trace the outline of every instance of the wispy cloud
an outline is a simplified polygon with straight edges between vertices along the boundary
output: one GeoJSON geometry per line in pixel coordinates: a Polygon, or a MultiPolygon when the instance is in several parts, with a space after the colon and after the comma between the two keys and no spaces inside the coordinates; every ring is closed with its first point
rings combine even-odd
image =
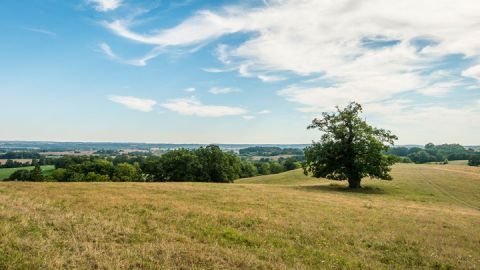
{"type": "Polygon", "coordinates": [[[196,88],[192,87],[190,87],[183,90],[186,92],[187,92],[191,93],[196,91],[196,88]]]}
{"type": "Polygon", "coordinates": [[[29,31],[46,35],[53,37],[57,36],[58,35],[54,32],[49,30],[38,28],[34,28],[26,27],[22,29],[29,31]]]}
{"type": "Polygon", "coordinates": [[[249,115],[246,115],[242,116],[243,119],[248,120],[252,120],[256,118],[255,116],[249,115]]]}
{"type": "Polygon", "coordinates": [[[199,100],[194,97],[189,98],[174,99],[160,105],[167,109],[178,113],[184,115],[188,115],[204,117],[218,117],[227,116],[242,115],[247,113],[247,110],[239,107],[235,107],[214,105],[206,105],[202,104],[199,100]]]}
{"type": "Polygon", "coordinates": [[[108,99],[113,102],[120,104],[130,109],[136,110],[144,112],[149,112],[153,110],[153,108],[157,103],[156,101],[149,99],[145,99],[129,96],[118,96],[112,95],[114,96],[109,96],[108,99]]]}
{"type": "Polygon", "coordinates": [[[125,64],[129,65],[138,66],[146,66],[147,62],[160,54],[162,52],[159,50],[153,50],[142,57],[141,58],[133,59],[125,59],[117,55],[107,43],[100,43],[98,46],[101,52],[105,54],[109,58],[114,61],[125,64]]]}
{"type": "Polygon", "coordinates": [[[240,92],[240,90],[235,88],[225,87],[213,87],[209,89],[209,93],[216,94],[225,94],[237,92],[240,92]]]}
{"type": "Polygon", "coordinates": [[[122,0],[87,0],[87,3],[92,4],[96,10],[102,12],[106,12],[111,11],[116,9],[122,5],[122,0]]]}
{"type": "Polygon", "coordinates": [[[462,72],[462,76],[469,77],[473,78],[479,81],[480,83],[480,64],[473,66],[467,69],[462,72]]]}
{"type": "MultiPolygon", "coordinates": [[[[430,68],[432,64],[451,54],[461,54],[471,57],[480,55],[480,43],[477,37],[480,33],[480,3],[472,0],[424,0],[420,6],[417,0],[405,0],[400,3],[383,0],[371,0],[353,4],[351,0],[328,1],[307,0],[303,1],[287,0],[283,1],[267,1],[268,5],[252,8],[229,6],[215,11],[201,10],[174,27],[139,33],[135,31],[131,21],[116,19],[104,25],[121,37],[142,43],[160,47],[182,47],[203,44],[232,33],[254,33],[243,42],[233,45],[219,45],[214,53],[226,68],[204,69],[210,72],[218,72],[236,70],[244,77],[255,77],[265,82],[273,82],[286,79],[273,74],[286,71],[299,76],[319,74],[319,82],[332,81],[330,87],[321,82],[306,92],[315,93],[317,103],[335,100],[345,101],[352,98],[344,93],[351,93],[365,101],[388,98],[401,93],[429,87],[421,70],[430,68]],[[426,44],[419,47],[417,40],[422,40],[426,44]],[[371,85],[371,80],[381,84],[371,85]],[[391,9],[394,2],[397,8],[391,9]]],[[[463,75],[473,77],[478,75],[475,69],[466,69],[463,75]]],[[[435,91],[423,91],[426,95],[441,91],[438,87],[435,91]]],[[[291,85],[295,89],[306,88],[302,85],[291,85]]],[[[290,99],[292,95],[282,95],[290,99]]]]}
{"type": "Polygon", "coordinates": [[[273,112],[270,110],[262,110],[257,113],[259,114],[270,114],[273,112]]]}

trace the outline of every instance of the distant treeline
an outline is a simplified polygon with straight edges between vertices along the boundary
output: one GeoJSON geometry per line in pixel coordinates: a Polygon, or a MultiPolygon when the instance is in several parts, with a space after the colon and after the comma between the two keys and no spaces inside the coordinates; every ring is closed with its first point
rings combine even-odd
{"type": "Polygon", "coordinates": [[[120,155],[115,157],[91,156],[67,156],[51,159],[55,169],[49,176],[43,177],[39,180],[38,175],[32,176],[33,171],[20,170],[11,175],[8,180],[31,181],[50,181],[73,182],[88,181],[92,182],[103,181],[132,181],[155,182],[178,181],[215,182],[232,182],[238,178],[282,172],[298,168],[302,165],[294,158],[285,158],[274,161],[264,159],[257,162],[242,160],[234,153],[222,151],[218,146],[211,145],[194,149],[180,149],[170,151],[160,156],[120,155]]]}
{"type": "Polygon", "coordinates": [[[1,154],[0,155],[0,159],[38,159],[42,156],[37,152],[33,151],[16,151],[14,152],[9,152],[1,154]]]}
{"type": "Polygon", "coordinates": [[[480,152],[477,152],[472,149],[467,149],[461,145],[457,144],[449,144],[435,145],[432,143],[427,143],[424,148],[416,147],[406,148],[408,147],[393,147],[388,150],[387,154],[394,155],[400,157],[400,162],[428,163],[426,162],[446,162],[456,160],[469,160],[476,157],[480,156],[480,152]]]}
{"type": "Polygon", "coordinates": [[[21,162],[10,159],[8,159],[4,164],[0,164],[0,168],[15,168],[22,167],[31,166],[31,162],[21,162]]]}
{"type": "Polygon", "coordinates": [[[239,154],[245,156],[268,156],[289,155],[296,155],[301,156],[304,154],[302,149],[295,148],[291,148],[269,147],[265,147],[258,146],[254,147],[250,147],[242,149],[239,150],[239,154]]]}

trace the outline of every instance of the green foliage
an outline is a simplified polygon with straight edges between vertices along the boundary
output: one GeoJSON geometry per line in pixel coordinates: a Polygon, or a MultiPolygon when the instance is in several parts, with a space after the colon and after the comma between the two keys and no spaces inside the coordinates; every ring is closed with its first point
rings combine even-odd
{"type": "MultiPolygon", "coordinates": [[[[228,152],[224,152],[217,146],[212,145],[205,147],[201,147],[195,150],[181,149],[169,151],[160,157],[148,157],[142,166],[143,172],[149,175],[148,179],[151,181],[191,181],[214,182],[231,182],[240,177],[242,166],[240,159],[235,154],[228,152]]],[[[245,170],[244,174],[249,174],[245,170]]],[[[243,169],[248,171],[248,168],[243,169]]]]}
{"type": "Polygon", "coordinates": [[[415,152],[411,154],[408,155],[408,159],[409,157],[413,162],[418,163],[424,163],[437,161],[437,157],[424,150],[420,150],[422,151],[415,152]]]}
{"type": "MultiPolygon", "coordinates": [[[[193,151],[185,149],[180,149],[176,150],[170,151],[161,156],[160,162],[161,166],[156,166],[162,170],[155,173],[161,177],[153,180],[158,181],[195,181],[196,176],[198,172],[200,164],[197,157],[193,151]]],[[[201,181],[199,178],[197,181],[201,181]]]]}
{"type": "Polygon", "coordinates": [[[84,177],[84,181],[89,182],[105,182],[110,181],[110,177],[107,175],[98,174],[94,172],[90,172],[84,177]]]}
{"type": "Polygon", "coordinates": [[[269,156],[288,155],[303,155],[303,153],[302,149],[292,148],[269,147],[256,146],[254,147],[250,147],[242,149],[239,150],[239,154],[243,156],[269,156]]]}
{"type": "Polygon", "coordinates": [[[232,182],[236,179],[240,177],[241,164],[240,160],[237,156],[232,153],[228,152],[222,152],[218,146],[210,145],[206,147],[202,147],[198,149],[193,151],[197,159],[199,165],[198,172],[200,177],[203,181],[212,182],[232,182]]]}
{"type": "Polygon", "coordinates": [[[334,180],[348,180],[350,188],[359,188],[362,177],[368,177],[387,180],[391,180],[390,171],[390,167],[394,162],[393,158],[382,154],[389,149],[388,145],[393,145],[394,141],[398,138],[389,131],[372,127],[358,115],[362,112],[362,108],[360,104],[353,102],[343,109],[337,108],[337,113],[323,113],[322,118],[314,119],[308,128],[312,129],[316,128],[323,132],[321,140],[306,148],[305,153],[306,161],[304,165],[304,170],[305,174],[311,173],[316,177],[323,177],[334,180]]]}
{"type": "Polygon", "coordinates": [[[292,157],[290,157],[286,159],[285,160],[283,164],[285,172],[286,171],[297,169],[301,167],[301,163],[297,161],[298,160],[292,157]]]}
{"type": "Polygon", "coordinates": [[[423,149],[418,147],[407,148],[405,147],[394,147],[389,149],[387,153],[393,155],[403,157],[408,157],[412,161],[416,163],[439,162],[443,162],[446,160],[452,161],[455,160],[465,160],[475,152],[471,149],[466,149],[462,146],[458,144],[449,144],[435,145],[432,143],[427,143],[423,149]]]}
{"type": "Polygon", "coordinates": [[[51,175],[51,179],[54,181],[63,181],[66,177],[67,170],[63,168],[58,168],[53,171],[51,175]]]}
{"type": "Polygon", "coordinates": [[[37,164],[35,167],[28,169],[22,169],[16,170],[12,173],[10,175],[7,180],[14,181],[32,181],[37,182],[46,180],[45,179],[45,177],[42,172],[42,168],[37,164]]]}
{"type": "Polygon", "coordinates": [[[271,174],[270,164],[269,162],[266,162],[262,163],[258,163],[256,164],[257,166],[258,173],[262,175],[266,175],[271,174]]]}
{"type": "Polygon", "coordinates": [[[254,164],[248,161],[242,161],[241,164],[240,177],[242,178],[246,178],[255,176],[258,174],[257,169],[254,164]]]}
{"type": "Polygon", "coordinates": [[[480,155],[473,155],[475,156],[471,156],[468,161],[468,165],[471,166],[480,166],[480,155]]]}
{"type": "Polygon", "coordinates": [[[133,165],[126,163],[120,163],[115,166],[114,171],[112,178],[113,181],[125,182],[140,181],[142,180],[141,173],[141,172],[138,166],[133,165]]]}
{"type": "Polygon", "coordinates": [[[281,164],[277,162],[270,162],[270,170],[272,174],[275,174],[280,173],[284,171],[284,168],[281,164]]]}
{"type": "Polygon", "coordinates": [[[0,154],[0,159],[37,159],[41,157],[39,153],[38,152],[28,151],[16,151],[12,152],[8,152],[3,154],[0,154]]]}
{"type": "Polygon", "coordinates": [[[21,170],[16,170],[16,171],[12,173],[8,179],[8,180],[15,181],[30,181],[31,177],[31,173],[29,170],[23,169],[19,169],[21,170]]]}
{"type": "Polygon", "coordinates": [[[36,164],[34,168],[30,173],[30,181],[39,182],[43,181],[44,179],[42,172],[42,171],[39,164],[36,164]]]}

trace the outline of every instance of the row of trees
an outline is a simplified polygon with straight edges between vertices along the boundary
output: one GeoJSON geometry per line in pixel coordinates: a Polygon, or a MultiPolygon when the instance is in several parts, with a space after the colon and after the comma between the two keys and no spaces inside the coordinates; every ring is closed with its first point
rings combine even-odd
{"type": "Polygon", "coordinates": [[[11,151],[13,152],[8,152],[0,154],[0,159],[37,159],[41,157],[41,156],[38,152],[32,151],[11,151]]]}
{"type": "Polygon", "coordinates": [[[214,182],[231,182],[238,178],[277,173],[298,168],[302,165],[294,158],[280,158],[277,162],[265,159],[255,162],[242,160],[232,152],[224,152],[217,146],[213,145],[192,150],[184,149],[172,150],[160,156],[119,155],[114,158],[110,157],[90,156],[67,156],[50,160],[55,166],[55,170],[49,175],[45,177],[38,177],[38,169],[40,164],[35,165],[35,171],[19,170],[10,176],[9,180],[34,181],[50,181],[73,182],[87,181],[89,182],[110,181],[191,181],[214,182]]]}
{"type": "Polygon", "coordinates": [[[239,154],[243,156],[271,156],[288,155],[303,156],[303,150],[298,148],[288,148],[274,147],[256,146],[254,147],[250,147],[244,148],[239,150],[239,154]]]}
{"type": "Polygon", "coordinates": [[[20,167],[31,166],[30,162],[20,162],[15,160],[9,159],[3,164],[0,164],[0,168],[16,168],[20,167]]]}
{"type": "Polygon", "coordinates": [[[444,162],[450,160],[466,160],[475,155],[480,155],[480,153],[476,152],[472,149],[467,149],[462,146],[458,144],[449,144],[435,145],[432,143],[427,143],[424,148],[416,147],[406,148],[408,147],[398,147],[390,148],[387,153],[393,155],[400,157],[402,162],[426,163],[429,162],[444,162]]]}

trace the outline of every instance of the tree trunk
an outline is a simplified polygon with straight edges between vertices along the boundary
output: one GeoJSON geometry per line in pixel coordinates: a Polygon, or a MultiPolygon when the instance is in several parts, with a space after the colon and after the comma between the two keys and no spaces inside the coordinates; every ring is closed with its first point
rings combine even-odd
{"type": "Polygon", "coordinates": [[[362,188],[361,187],[360,182],[361,184],[361,179],[356,178],[354,179],[350,179],[348,180],[349,184],[349,188],[354,189],[362,188]]]}

